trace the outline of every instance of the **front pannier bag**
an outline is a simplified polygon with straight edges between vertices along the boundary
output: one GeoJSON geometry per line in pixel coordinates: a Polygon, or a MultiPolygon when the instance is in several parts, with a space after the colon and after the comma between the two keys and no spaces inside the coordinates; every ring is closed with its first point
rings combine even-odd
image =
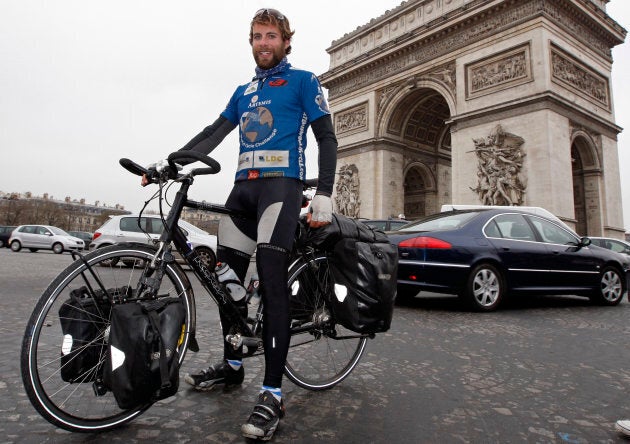
{"type": "Polygon", "coordinates": [[[104,291],[100,290],[90,293],[86,286],[71,290],[69,299],[65,301],[59,309],[59,318],[63,336],[63,341],[61,349],[60,370],[61,377],[64,381],[74,383],[91,382],[97,379],[100,370],[99,365],[99,359],[105,346],[104,333],[108,322],[111,305],[109,298],[104,291]]]}
{"type": "Polygon", "coordinates": [[[174,395],[178,391],[179,381],[179,347],[185,321],[185,309],[180,299],[176,297],[164,297],[157,300],[119,304],[112,306],[108,362],[106,363],[103,377],[104,383],[113,393],[120,408],[126,409],[174,395]]]}
{"type": "Polygon", "coordinates": [[[308,242],[316,246],[330,252],[329,262],[334,281],[334,296],[332,300],[332,307],[336,320],[345,327],[359,333],[375,333],[384,332],[390,329],[396,293],[398,257],[397,247],[389,242],[388,238],[382,231],[373,229],[359,221],[337,214],[333,214],[332,224],[313,230],[308,242]]]}

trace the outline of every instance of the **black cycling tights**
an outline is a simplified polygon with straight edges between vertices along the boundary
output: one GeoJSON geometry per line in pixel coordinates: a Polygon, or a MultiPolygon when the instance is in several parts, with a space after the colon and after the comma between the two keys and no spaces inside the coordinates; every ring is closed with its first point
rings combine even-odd
{"type": "Polygon", "coordinates": [[[261,282],[266,282],[262,285],[263,317],[263,341],[265,353],[265,373],[263,385],[274,387],[281,387],[285,361],[287,356],[290,338],[289,313],[289,290],[287,284],[288,276],[289,256],[288,252],[268,244],[259,244],[257,251],[257,268],[261,282]]]}
{"type": "MultiPolygon", "coordinates": [[[[287,251],[269,244],[259,244],[256,254],[257,262],[257,270],[261,284],[259,288],[263,304],[263,340],[265,355],[265,376],[262,384],[273,387],[281,387],[284,367],[290,341],[289,316],[289,290],[287,286],[289,259],[289,255],[287,251]]],[[[225,342],[224,347],[224,359],[240,359],[239,355],[229,343],[225,342]]],[[[221,321],[224,337],[230,333],[230,323],[222,314],[221,321]]],[[[243,300],[238,306],[245,308],[246,304],[243,300]]]]}

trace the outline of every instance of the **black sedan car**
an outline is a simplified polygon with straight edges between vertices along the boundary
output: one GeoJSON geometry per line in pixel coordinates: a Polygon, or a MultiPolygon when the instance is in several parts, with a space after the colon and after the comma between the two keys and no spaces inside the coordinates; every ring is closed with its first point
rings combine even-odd
{"type": "Polygon", "coordinates": [[[402,219],[360,219],[361,222],[375,229],[386,231],[394,231],[409,223],[409,221],[402,219]]]}
{"type": "Polygon", "coordinates": [[[398,276],[398,300],[414,297],[421,290],[458,295],[472,308],[479,311],[491,311],[496,309],[508,294],[560,294],[586,296],[597,303],[605,305],[618,305],[627,289],[630,276],[630,259],[620,254],[591,245],[589,238],[581,238],[561,223],[532,213],[510,209],[483,209],[443,212],[420,220],[388,234],[390,241],[398,246],[399,255],[398,276]]]}

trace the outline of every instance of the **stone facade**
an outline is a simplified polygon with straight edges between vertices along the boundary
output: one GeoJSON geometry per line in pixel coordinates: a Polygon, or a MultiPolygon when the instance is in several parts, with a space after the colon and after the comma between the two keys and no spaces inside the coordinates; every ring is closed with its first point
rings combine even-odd
{"type": "Polygon", "coordinates": [[[623,42],[627,32],[606,14],[606,0],[409,0],[334,42],[328,50],[331,68],[320,79],[327,89],[339,143],[338,171],[353,172],[353,193],[336,194],[337,209],[345,210],[354,201],[353,216],[380,218],[403,214],[411,218],[437,212],[443,204],[498,204],[542,206],[558,215],[581,234],[623,237],[623,224],[616,138],[621,129],[615,124],[610,79],[612,65],[611,48],[623,42]]]}

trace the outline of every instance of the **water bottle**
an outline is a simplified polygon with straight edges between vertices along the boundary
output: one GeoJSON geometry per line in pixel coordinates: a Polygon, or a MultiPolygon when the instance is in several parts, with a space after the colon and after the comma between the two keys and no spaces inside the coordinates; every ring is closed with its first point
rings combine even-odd
{"type": "Polygon", "coordinates": [[[246,294],[246,290],[240,282],[239,278],[231,267],[225,263],[218,263],[215,269],[219,282],[223,283],[228,293],[231,297],[233,301],[238,302],[245,298],[246,294]]]}

